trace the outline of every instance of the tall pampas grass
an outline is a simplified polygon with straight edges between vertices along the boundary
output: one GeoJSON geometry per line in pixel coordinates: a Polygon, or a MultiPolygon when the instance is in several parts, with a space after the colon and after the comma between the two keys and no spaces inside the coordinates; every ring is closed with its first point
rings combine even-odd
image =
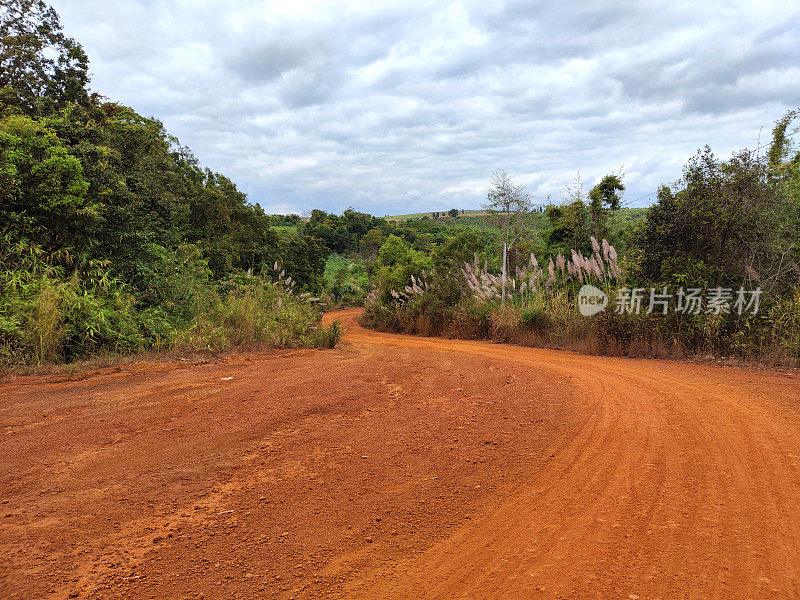
{"type": "MultiPolygon", "coordinates": [[[[561,253],[549,257],[546,277],[535,255],[531,254],[528,264],[516,268],[513,277],[507,277],[506,290],[507,295],[524,297],[532,293],[536,293],[543,288],[550,289],[575,283],[594,283],[601,284],[622,278],[622,272],[617,262],[617,253],[613,246],[604,238],[600,243],[596,238],[591,237],[593,252],[588,257],[575,250],[571,250],[569,259],[565,259],[561,253]]],[[[502,280],[499,274],[490,273],[485,265],[481,267],[476,254],[474,263],[465,263],[462,271],[468,289],[474,297],[484,300],[495,300],[502,297],[502,280]]]]}
{"type": "MultiPolygon", "coordinates": [[[[522,266],[517,266],[513,275],[508,274],[506,280],[506,295],[513,299],[523,299],[544,289],[549,290],[577,283],[587,283],[604,284],[621,278],[622,272],[617,262],[617,253],[613,246],[605,239],[600,242],[591,236],[592,254],[588,257],[576,250],[571,250],[569,259],[565,259],[561,253],[549,257],[546,275],[534,253],[531,254],[528,263],[522,266]]],[[[500,299],[503,295],[501,274],[490,273],[486,261],[482,266],[478,257],[475,253],[473,263],[465,262],[462,272],[467,293],[477,299],[484,301],[494,301],[500,299]]],[[[402,304],[429,291],[428,273],[423,272],[420,277],[411,276],[411,281],[400,291],[393,289],[389,292],[395,302],[402,304]]],[[[367,304],[377,302],[377,296],[374,292],[367,297],[367,304]]]]}

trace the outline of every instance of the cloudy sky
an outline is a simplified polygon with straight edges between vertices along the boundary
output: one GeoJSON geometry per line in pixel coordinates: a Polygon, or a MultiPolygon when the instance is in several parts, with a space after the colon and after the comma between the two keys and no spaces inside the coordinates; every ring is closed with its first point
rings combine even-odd
{"type": "Polygon", "coordinates": [[[755,147],[762,126],[762,144],[774,121],[789,109],[800,106],[800,7],[791,1],[545,2],[346,2],[186,0],[52,0],[67,33],[82,42],[91,59],[94,90],[158,118],[209,167],[229,176],[268,212],[298,212],[317,207],[338,212],[350,206],[379,215],[481,206],[492,169],[504,168],[525,184],[537,200],[560,200],[579,172],[586,187],[607,172],[622,172],[628,188],[624,199],[632,205],[648,205],[657,186],[677,179],[685,160],[706,142],[721,156],[743,147],[755,147]]]}

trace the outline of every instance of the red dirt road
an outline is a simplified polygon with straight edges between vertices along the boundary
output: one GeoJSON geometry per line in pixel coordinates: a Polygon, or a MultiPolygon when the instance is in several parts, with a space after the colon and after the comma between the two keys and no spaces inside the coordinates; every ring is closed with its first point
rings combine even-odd
{"type": "Polygon", "coordinates": [[[619,598],[623,599],[800,598],[800,378],[795,374],[773,374],[679,363],[597,357],[487,343],[397,336],[361,329],[349,310],[338,314],[346,326],[346,339],[338,349],[254,353],[202,365],[143,363],[101,370],[78,381],[61,377],[22,377],[0,385],[0,599],[65,598],[442,598],[619,598]]]}

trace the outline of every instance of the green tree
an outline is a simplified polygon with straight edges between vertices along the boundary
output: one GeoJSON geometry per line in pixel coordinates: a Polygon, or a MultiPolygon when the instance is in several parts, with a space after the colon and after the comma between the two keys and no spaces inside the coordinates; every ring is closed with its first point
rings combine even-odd
{"type": "Polygon", "coordinates": [[[598,239],[609,237],[609,230],[606,223],[606,211],[610,211],[612,216],[612,227],[615,213],[621,206],[621,197],[620,193],[624,191],[625,187],[618,175],[606,175],[590,190],[588,195],[589,201],[589,210],[591,218],[593,235],[598,239]]]}
{"type": "Polygon", "coordinates": [[[381,229],[377,228],[373,228],[367,232],[361,240],[361,251],[366,258],[372,259],[377,257],[379,251],[386,239],[386,237],[381,229]]]}
{"type": "Polygon", "coordinates": [[[585,252],[590,248],[589,236],[590,230],[590,220],[589,209],[581,199],[576,199],[566,204],[559,206],[549,205],[546,210],[550,226],[546,233],[547,245],[552,253],[561,252],[567,254],[573,249],[585,252]]]}
{"type": "Polygon", "coordinates": [[[450,278],[460,278],[460,272],[467,262],[472,263],[475,253],[482,254],[490,244],[490,237],[473,229],[465,229],[452,236],[444,243],[433,250],[431,254],[431,258],[438,274],[450,278]]]}
{"type": "Polygon", "coordinates": [[[401,238],[395,235],[390,235],[380,249],[375,278],[377,283],[377,287],[382,290],[384,301],[390,301],[392,290],[401,291],[411,283],[411,276],[419,277],[432,266],[429,258],[414,249],[401,238]]]}
{"type": "Polygon", "coordinates": [[[87,199],[88,184],[83,177],[83,169],[79,160],[70,154],[62,141],[44,125],[25,116],[11,116],[0,120],[0,214],[5,227],[13,229],[19,237],[31,238],[53,250],[80,243],[84,229],[98,214],[97,207],[87,199]]]}
{"type": "Polygon", "coordinates": [[[31,115],[48,113],[70,102],[88,102],[88,58],[80,45],[75,40],[64,35],[56,12],[40,0],[3,0],[0,4],[0,96],[6,113],[15,110],[31,115]]]}
{"type": "Polygon", "coordinates": [[[381,247],[379,251],[379,264],[383,267],[409,264],[414,258],[413,249],[401,238],[395,235],[390,235],[381,247]]]}
{"type": "Polygon", "coordinates": [[[749,279],[756,279],[773,291],[790,287],[795,276],[791,258],[800,243],[800,234],[785,227],[785,223],[797,218],[798,203],[771,179],[768,162],[754,153],[743,151],[724,161],[717,159],[708,147],[690,160],[675,192],[663,186],[659,191],[657,203],[649,210],[646,221],[636,242],[641,254],[640,264],[641,274],[650,281],[667,283],[678,282],[696,285],[721,285],[737,287],[749,279]]]}
{"type": "Polygon", "coordinates": [[[309,236],[292,236],[281,245],[279,263],[293,279],[303,286],[316,293],[320,292],[324,285],[324,272],[327,259],[331,252],[320,239],[309,236]]]}
{"type": "Polygon", "coordinates": [[[792,110],[777,121],[773,129],[773,138],[767,154],[770,168],[778,170],[797,169],[800,164],[800,153],[796,150],[792,151],[792,146],[786,132],[790,124],[800,115],[800,111],[796,110],[792,110]]]}

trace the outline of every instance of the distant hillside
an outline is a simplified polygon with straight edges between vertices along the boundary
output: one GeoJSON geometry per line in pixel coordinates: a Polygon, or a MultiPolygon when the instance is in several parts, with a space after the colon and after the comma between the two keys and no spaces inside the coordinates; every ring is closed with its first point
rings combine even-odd
{"type": "MultiPolygon", "coordinates": [[[[483,210],[465,210],[457,216],[450,216],[447,211],[437,212],[437,211],[399,215],[393,215],[384,217],[388,222],[403,223],[418,220],[431,220],[440,223],[462,226],[467,226],[486,231],[498,230],[496,217],[483,210]]],[[[621,208],[614,216],[614,229],[618,231],[635,225],[644,219],[648,208],[621,208]]],[[[531,212],[524,218],[525,228],[535,233],[542,231],[549,226],[549,220],[543,212],[531,212]]]]}
{"type": "MultiPolygon", "coordinates": [[[[416,213],[397,215],[388,215],[383,218],[389,221],[403,221],[426,218],[433,218],[435,214],[439,216],[437,220],[445,221],[452,217],[448,216],[448,211],[433,211],[429,212],[416,213]]],[[[481,210],[473,210],[459,210],[459,216],[467,216],[486,215],[485,211],[481,210]]]]}

